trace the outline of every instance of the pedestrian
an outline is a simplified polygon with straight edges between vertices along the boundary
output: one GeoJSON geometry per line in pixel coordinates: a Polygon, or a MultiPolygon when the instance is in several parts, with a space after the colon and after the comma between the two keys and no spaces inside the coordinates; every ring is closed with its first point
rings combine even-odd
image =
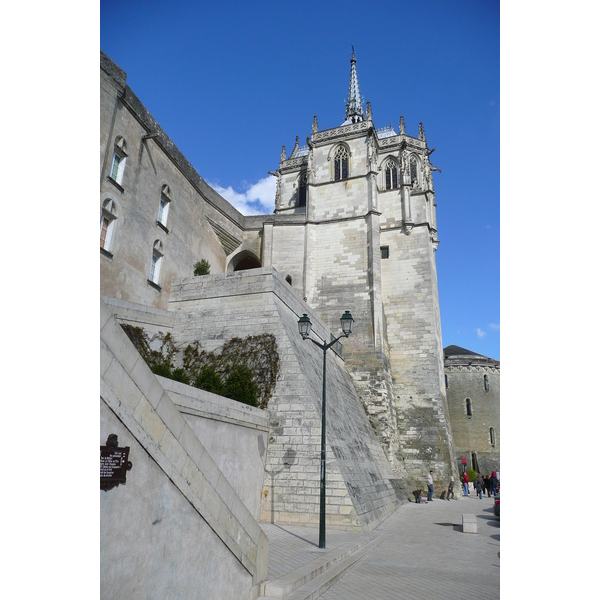
{"type": "Polygon", "coordinates": [[[495,471],[492,471],[490,479],[490,487],[492,494],[493,494],[495,498],[497,493],[498,480],[495,471]]]}
{"type": "Polygon", "coordinates": [[[455,477],[451,476],[450,481],[448,488],[447,495],[447,499],[449,502],[451,494],[453,499],[455,498],[453,489],[454,483],[454,478],[455,477]]]}
{"type": "Polygon", "coordinates": [[[481,498],[482,500],[482,492],[484,488],[484,482],[482,477],[480,473],[478,473],[476,478],[475,483],[476,492],[480,500],[481,498]]]}
{"type": "Polygon", "coordinates": [[[434,488],[433,483],[433,478],[432,476],[433,470],[430,470],[429,474],[427,476],[427,486],[428,488],[427,501],[432,501],[433,499],[434,488]]]}
{"type": "Polygon", "coordinates": [[[490,483],[490,476],[488,475],[486,475],[483,480],[483,484],[485,488],[486,493],[487,491],[488,499],[490,496],[490,488],[491,490],[490,483]]]}
{"type": "Polygon", "coordinates": [[[469,483],[467,471],[466,473],[466,470],[463,474],[463,495],[468,496],[469,494],[468,481],[469,483]]]}

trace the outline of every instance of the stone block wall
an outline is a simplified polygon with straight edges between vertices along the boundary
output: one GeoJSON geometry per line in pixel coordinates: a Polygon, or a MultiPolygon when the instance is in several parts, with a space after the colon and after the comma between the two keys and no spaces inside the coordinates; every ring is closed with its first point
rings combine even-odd
{"type": "MultiPolygon", "coordinates": [[[[322,351],[309,341],[303,341],[298,332],[297,320],[304,313],[310,314],[315,338],[330,341],[331,333],[320,318],[304,303],[299,295],[274,269],[262,268],[222,275],[191,278],[174,282],[170,307],[177,313],[173,336],[183,343],[199,340],[202,348],[215,351],[231,338],[271,333],[276,337],[280,362],[280,375],[269,406],[270,428],[261,511],[261,520],[318,526],[319,509],[322,368],[322,351]]],[[[370,530],[391,514],[399,502],[391,480],[398,479],[391,470],[340,357],[330,349],[327,356],[327,521],[329,527],[352,530],[370,530]]]]}
{"type": "Polygon", "coordinates": [[[449,410],[455,444],[458,465],[463,457],[467,459],[467,465],[473,468],[473,455],[475,455],[479,470],[484,474],[500,470],[500,371],[498,366],[474,365],[446,365],[445,370],[448,383],[447,393],[449,410]],[[467,398],[471,401],[471,417],[467,412],[467,398]],[[494,446],[490,437],[490,428],[494,428],[494,446]],[[484,375],[488,376],[488,391],[485,390],[484,375]]]}
{"type": "Polygon", "coordinates": [[[443,380],[443,353],[435,261],[429,230],[426,226],[416,226],[408,236],[401,228],[381,229],[381,245],[389,246],[389,258],[381,261],[382,289],[398,423],[398,434],[402,460],[409,479],[423,481],[429,469],[433,467],[436,486],[446,486],[451,475],[458,476],[454,459],[454,446],[443,380]]]}

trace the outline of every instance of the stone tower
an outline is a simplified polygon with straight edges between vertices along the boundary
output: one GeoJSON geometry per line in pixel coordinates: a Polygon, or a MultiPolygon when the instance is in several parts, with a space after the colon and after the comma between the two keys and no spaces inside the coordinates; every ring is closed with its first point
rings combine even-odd
{"type": "Polygon", "coordinates": [[[355,55],[353,51],[345,118],[339,126],[320,131],[316,115],[304,147],[299,145],[298,138],[289,158],[283,146],[278,170],[272,173],[278,181],[273,229],[265,230],[263,243],[270,249],[262,264],[276,266],[303,295],[332,331],[337,331],[340,315],[349,309],[356,320],[355,333],[343,343],[345,364],[394,471],[410,480],[421,481],[432,467],[438,479],[446,484],[450,474],[457,475],[445,393],[443,356],[435,254],[438,245],[435,196],[432,174],[438,168],[432,165],[422,123],[415,138],[406,134],[403,116],[397,133],[392,126],[375,129],[370,102],[364,110],[359,86],[355,55]]]}

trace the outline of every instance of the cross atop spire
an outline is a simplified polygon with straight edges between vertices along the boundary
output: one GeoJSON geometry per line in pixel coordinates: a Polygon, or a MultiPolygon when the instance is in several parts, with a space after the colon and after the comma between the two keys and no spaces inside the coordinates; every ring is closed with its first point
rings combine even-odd
{"type": "Polygon", "coordinates": [[[360,94],[356,65],[356,59],[353,45],[352,47],[351,68],[349,90],[346,102],[346,115],[344,123],[341,125],[360,122],[364,120],[362,101],[360,94]]]}

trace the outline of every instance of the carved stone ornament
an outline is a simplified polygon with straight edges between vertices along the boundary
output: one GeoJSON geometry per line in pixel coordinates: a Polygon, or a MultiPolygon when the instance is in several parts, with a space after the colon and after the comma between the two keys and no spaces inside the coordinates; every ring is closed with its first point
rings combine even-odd
{"type": "Polygon", "coordinates": [[[118,438],[116,434],[110,434],[107,439],[105,446],[100,446],[100,490],[107,491],[121,484],[126,485],[126,472],[132,469],[132,464],[128,459],[130,447],[118,447],[118,438]]]}

